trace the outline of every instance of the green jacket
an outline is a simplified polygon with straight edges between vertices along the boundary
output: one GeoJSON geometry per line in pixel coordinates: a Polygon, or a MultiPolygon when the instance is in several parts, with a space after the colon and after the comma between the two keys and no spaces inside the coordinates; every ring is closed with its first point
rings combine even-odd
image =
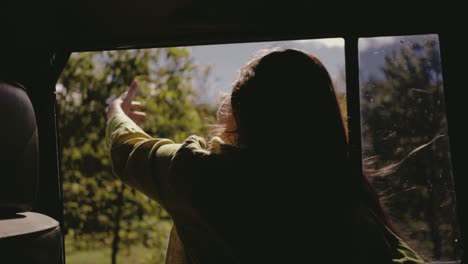
{"type": "Polygon", "coordinates": [[[262,167],[275,165],[266,163],[257,166],[244,162],[247,153],[240,148],[224,144],[218,137],[213,140],[209,152],[204,141],[201,137],[190,136],[181,144],[176,144],[171,140],[151,137],[124,115],[116,115],[109,120],[106,133],[114,173],[124,182],[155,200],[168,211],[174,221],[174,225],[167,252],[166,263],[362,263],[424,263],[422,259],[402,240],[376,219],[368,209],[362,208],[357,209],[351,227],[333,228],[333,219],[337,219],[325,205],[320,209],[315,205],[309,209],[306,196],[280,188],[289,184],[282,179],[271,178],[275,184],[270,184],[268,177],[251,177],[262,174],[262,167]],[[316,211],[321,213],[311,217],[316,211]]]}

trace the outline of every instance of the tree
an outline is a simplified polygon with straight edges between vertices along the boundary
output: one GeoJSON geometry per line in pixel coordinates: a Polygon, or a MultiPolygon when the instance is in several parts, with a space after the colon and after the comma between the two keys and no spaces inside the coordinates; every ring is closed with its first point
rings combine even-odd
{"type": "Polygon", "coordinates": [[[385,62],[382,71],[384,79],[371,78],[362,85],[361,97],[363,128],[363,156],[368,159],[368,172],[382,172],[381,168],[399,168],[386,177],[376,176],[372,178],[374,184],[379,191],[392,216],[396,219],[397,225],[410,244],[428,259],[441,259],[445,258],[458,259],[460,247],[457,243],[459,232],[455,217],[455,201],[450,159],[450,155],[443,92],[442,73],[438,43],[434,38],[413,43],[385,56],[385,62]]]}
{"type": "Polygon", "coordinates": [[[214,122],[214,109],[208,105],[197,104],[197,94],[203,92],[202,87],[194,87],[194,80],[204,80],[208,72],[201,67],[194,64],[187,49],[179,48],[163,49],[114,51],[91,53],[77,53],[72,55],[60,78],[57,90],[58,114],[61,151],[61,172],[64,201],[65,234],[74,241],[67,244],[67,251],[78,249],[102,246],[112,246],[112,263],[116,263],[118,250],[122,244],[129,246],[138,243],[151,248],[155,248],[151,258],[157,262],[163,262],[170,224],[170,219],[166,212],[149,198],[124,185],[112,175],[105,139],[105,108],[114,96],[122,93],[135,77],[139,80],[141,91],[138,99],[142,101],[149,116],[143,123],[143,128],[151,135],[169,138],[179,142],[192,134],[205,134],[209,124],[214,122]]]}

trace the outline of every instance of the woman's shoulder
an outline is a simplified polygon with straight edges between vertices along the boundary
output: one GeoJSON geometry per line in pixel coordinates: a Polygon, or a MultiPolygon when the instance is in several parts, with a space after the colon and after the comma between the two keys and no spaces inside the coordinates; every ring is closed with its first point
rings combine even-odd
{"type": "Polygon", "coordinates": [[[216,139],[212,140],[208,144],[204,138],[197,136],[189,136],[181,145],[174,155],[169,168],[170,174],[169,183],[174,193],[177,194],[179,201],[185,201],[189,204],[196,200],[199,200],[206,195],[215,191],[214,189],[227,184],[232,177],[228,177],[237,171],[238,159],[230,152],[234,153],[236,151],[227,149],[223,142],[216,139]]]}
{"type": "Polygon", "coordinates": [[[187,156],[188,155],[200,156],[219,155],[225,155],[239,149],[238,147],[227,144],[219,137],[216,136],[210,139],[208,143],[205,138],[195,135],[191,135],[182,143],[179,149],[176,154],[177,155],[187,156]]]}
{"type": "Polygon", "coordinates": [[[189,169],[192,170],[205,165],[205,163],[210,161],[215,154],[221,154],[222,150],[222,146],[223,142],[219,139],[212,139],[208,144],[205,138],[196,135],[192,135],[187,137],[175,153],[172,161],[173,165],[176,169],[181,167],[185,170],[189,169]]]}
{"type": "Polygon", "coordinates": [[[180,152],[183,154],[193,153],[206,154],[210,154],[207,150],[207,145],[206,140],[202,137],[195,135],[191,135],[183,142],[178,152],[180,152]]]}

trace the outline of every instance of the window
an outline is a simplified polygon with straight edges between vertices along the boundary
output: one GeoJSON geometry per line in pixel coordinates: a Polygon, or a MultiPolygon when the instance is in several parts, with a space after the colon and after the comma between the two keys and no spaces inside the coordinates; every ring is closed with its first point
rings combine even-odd
{"type": "Polygon", "coordinates": [[[415,36],[359,38],[359,57],[363,169],[370,177],[401,236],[427,261],[442,260],[459,260],[461,256],[460,233],[455,210],[455,193],[452,176],[452,171],[444,99],[441,60],[437,35],[419,35],[415,36]]]}
{"type": "Polygon", "coordinates": [[[104,139],[105,117],[105,105],[112,99],[111,94],[120,94],[129,84],[134,77],[139,80],[141,88],[140,100],[144,102],[146,111],[149,115],[143,126],[148,133],[180,142],[192,134],[207,135],[207,124],[213,123],[220,94],[228,93],[240,67],[246,62],[251,54],[259,49],[279,47],[304,49],[316,55],[325,64],[335,82],[340,102],[345,110],[344,39],[320,39],[289,41],[200,46],[177,48],[130,50],[83,53],[73,53],[56,86],[59,115],[58,119],[61,148],[61,174],[63,185],[66,252],[67,263],[109,263],[111,257],[121,263],[164,263],[164,256],[171,224],[168,214],[145,196],[115,180],[112,174],[104,139]]]}

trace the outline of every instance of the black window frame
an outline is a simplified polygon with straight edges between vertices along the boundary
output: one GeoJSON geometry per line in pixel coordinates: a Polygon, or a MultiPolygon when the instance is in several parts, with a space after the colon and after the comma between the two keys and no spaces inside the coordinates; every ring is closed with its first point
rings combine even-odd
{"type": "MultiPolygon", "coordinates": [[[[438,35],[441,55],[447,120],[448,126],[457,203],[457,217],[462,233],[462,243],[468,239],[467,224],[462,220],[467,219],[468,210],[466,201],[467,195],[463,189],[468,186],[466,177],[466,170],[463,166],[463,156],[466,144],[463,116],[458,108],[463,106],[459,90],[451,90],[453,85],[462,85],[462,76],[457,76],[457,71],[454,65],[457,59],[449,56],[458,56],[455,52],[451,53],[457,44],[460,47],[453,35],[440,30],[432,31],[413,30],[404,32],[387,31],[382,34],[378,32],[372,32],[368,34],[356,33],[312,34],[280,32],[272,33],[267,31],[262,34],[245,34],[223,35],[208,37],[190,36],[181,40],[176,38],[161,40],[128,42],[124,44],[103,44],[62,47],[50,50],[44,51],[45,57],[41,58],[42,66],[47,67],[46,77],[33,81],[36,86],[41,85],[47,87],[46,91],[40,90],[31,92],[31,97],[36,113],[39,127],[40,153],[40,185],[37,203],[34,210],[50,216],[58,220],[63,227],[63,207],[59,161],[60,155],[58,145],[57,117],[56,108],[55,85],[72,52],[95,51],[114,49],[152,48],[209,44],[220,44],[265,41],[330,38],[335,37],[343,38],[345,43],[346,88],[347,98],[350,154],[353,164],[352,169],[354,173],[362,173],[361,125],[360,114],[358,43],[359,38],[364,37],[398,36],[409,35],[434,34],[438,35]]],[[[467,263],[467,254],[464,254],[462,263],[467,263]]],[[[467,249],[466,242],[462,248],[467,249]]]]}

